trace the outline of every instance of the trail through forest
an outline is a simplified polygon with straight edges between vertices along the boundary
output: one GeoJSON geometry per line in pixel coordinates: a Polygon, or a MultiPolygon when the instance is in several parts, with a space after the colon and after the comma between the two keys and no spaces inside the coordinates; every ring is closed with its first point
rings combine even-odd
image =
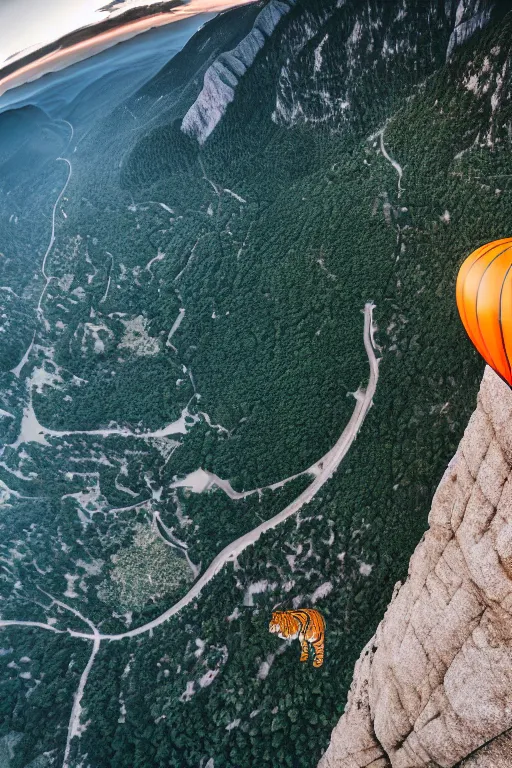
{"type": "MultiPolygon", "coordinates": [[[[367,389],[359,389],[353,393],[356,403],[351,418],[334,446],[315,466],[319,471],[310,485],[292,502],[276,515],[235,540],[219,553],[185,596],[155,619],[141,626],[129,631],[117,634],[101,634],[92,622],[73,608],[64,604],[48,595],[52,602],[49,607],[55,604],[71,612],[91,628],[93,634],[67,629],[69,636],[93,641],[93,648],[87,664],[81,676],[78,688],[74,696],[68,729],[63,768],[68,768],[72,738],[80,733],[80,717],[82,710],[81,703],[91,669],[103,641],[118,641],[147,633],[161,625],[196,599],[205,587],[226,564],[234,561],[246,549],[258,541],[262,534],[273,529],[298,512],[312,500],[337,469],[356,438],[359,431],[373,402],[378,380],[380,359],[375,356],[376,345],[374,339],[373,310],[376,306],[369,301],[364,307],[364,345],[368,357],[370,372],[367,389]]],[[[0,620],[0,627],[10,627],[14,626],[40,628],[56,633],[65,633],[50,624],[30,621],[0,620]]]]}

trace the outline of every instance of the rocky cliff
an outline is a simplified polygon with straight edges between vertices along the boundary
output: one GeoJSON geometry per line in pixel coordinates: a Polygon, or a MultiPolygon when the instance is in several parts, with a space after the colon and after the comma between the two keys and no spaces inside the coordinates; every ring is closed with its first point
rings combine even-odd
{"type": "Polygon", "coordinates": [[[182,124],[183,132],[196,138],[202,145],[221,119],[228,105],[233,101],[236,87],[240,79],[253,63],[256,56],[272,33],[282,17],[289,13],[296,0],[271,0],[257,16],[253,27],[234,49],[222,53],[211,65],[205,73],[203,87],[199,95],[184,117],[182,124]]]}
{"type": "Polygon", "coordinates": [[[498,768],[512,765],[512,701],[512,391],[487,367],[481,386],[476,407],[457,451],[449,465],[433,499],[428,530],[411,558],[408,577],[404,584],[397,584],[386,615],[358,660],[346,710],[332,734],[330,745],[318,768],[427,768],[461,766],[468,768],[498,768]]]}
{"type": "MultiPolygon", "coordinates": [[[[455,48],[463,43],[473,35],[475,31],[484,27],[490,21],[494,3],[490,3],[485,0],[460,0],[456,8],[454,26],[454,28],[449,40],[447,51],[447,57],[449,59],[455,48]]],[[[451,8],[452,4],[447,2],[447,9],[451,8]]]]}

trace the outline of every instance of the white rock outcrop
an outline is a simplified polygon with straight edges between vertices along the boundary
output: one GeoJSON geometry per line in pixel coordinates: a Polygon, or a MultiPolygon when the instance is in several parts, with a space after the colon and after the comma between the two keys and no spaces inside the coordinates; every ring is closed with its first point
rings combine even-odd
{"type": "Polygon", "coordinates": [[[449,465],[433,499],[428,530],[411,558],[408,577],[403,585],[398,584],[384,618],[356,664],[354,678],[344,715],[333,731],[329,746],[318,768],[439,768],[504,768],[512,765],[512,708],[512,392],[488,367],[482,381],[477,405],[456,454],[449,465]]]}
{"type": "Polygon", "coordinates": [[[196,138],[200,144],[204,143],[221,119],[229,103],[233,101],[236,87],[240,79],[252,64],[257,54],[263,47],[267,38],[271,36],[280,19],[290,11],[296,0],[270,0],[256,18],[252,29],[233,50],[220,54],[207,70],[204,77],[203,87],[198,97],[183,118],[181,129],[187,134],[196,138]]]}
{"type": "Polygon", "coordinates": [[[489,23],[492,13],[493,3],[488,0],[459,0],[456,12],[455,25],[450,37],[447,49],[447,61],[451,56],[453,51],[467,40],[479,29],[481,29],[489,23]]]}

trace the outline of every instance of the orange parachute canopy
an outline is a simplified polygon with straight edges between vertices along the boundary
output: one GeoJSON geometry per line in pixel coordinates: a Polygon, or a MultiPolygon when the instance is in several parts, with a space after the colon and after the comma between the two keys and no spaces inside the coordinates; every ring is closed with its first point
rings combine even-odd
{"type": "Polygon", "coordinates": [[[475,250],[463,263],[458,274],[456,289],[457,306],[465,329],[475,347],[489,365],[512,387],[512,238],[506,238],[489,243],[475,250]]]}

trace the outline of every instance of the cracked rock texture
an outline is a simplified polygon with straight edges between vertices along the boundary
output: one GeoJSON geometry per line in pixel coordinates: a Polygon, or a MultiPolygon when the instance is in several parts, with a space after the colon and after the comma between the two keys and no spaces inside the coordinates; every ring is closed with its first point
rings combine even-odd
{"type": "Polygon", "coordinates": [[[425,767],[504,768],[512,762],[512,700],[512,391],[487,367],[481,385],[477,405],[456,454],[449,465],[433,499],[428,530],[411,558],[408,577],[403,585],[398,584],[384,618],[357,663],[345,713],[333,731],[329,746],[318,768],[408,768],[425,767]]]}

